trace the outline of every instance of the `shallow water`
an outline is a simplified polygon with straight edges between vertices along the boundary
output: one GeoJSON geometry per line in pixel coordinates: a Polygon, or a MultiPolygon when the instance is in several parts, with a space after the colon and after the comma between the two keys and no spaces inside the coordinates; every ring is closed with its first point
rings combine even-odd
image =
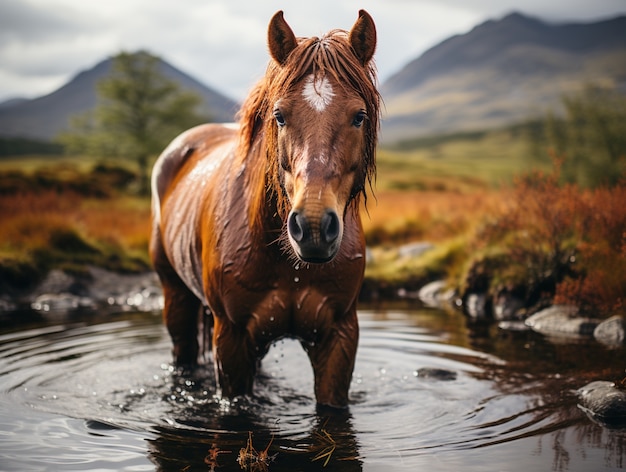
{"type": "Polygon", "coordinates": [[[104,470],[230,471],[241,470],[238,458],[242,449],[248,454],[248,470],[264,471],[327,470],[349,471],[436,470],[512,470],[600,471],[626,467],[626,430],[609,430],[591,421],[578,406],[574,391],[592,380],[619,380],[624,374],[626,350],[609,349],[595,342],[567,342],[546,339],[532,333],[505,334],[488,325],[471,326],[461,313],[415,307],[390,305],[360,310],[361,337],[348,412],[316,411],[311,370],[301,346],[293,340],[278,341],[270,350],[257,377],[254,396],[229,403],[216,396],[211,365],[187,373],[171,367],[170,342],[157,313],[137,313],[73,315],[29,319],[12,327],[2,319],[0,346],[0,470],[104,470]]]}

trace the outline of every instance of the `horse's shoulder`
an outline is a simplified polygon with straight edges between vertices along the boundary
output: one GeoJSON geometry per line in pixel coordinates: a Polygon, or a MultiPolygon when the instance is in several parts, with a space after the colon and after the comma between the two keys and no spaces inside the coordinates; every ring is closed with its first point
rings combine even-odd
{"type": "Polygon", "coordinates": [[[154,165],[152,175],[152,190],[153,202],[156,211],[167,189],[185,163],[194,153],[209,149],[217,143],[232,139],[236,135],[237,125],[229,123],[223,124],[210,123],[196,126],[182,133],[175,138],[160,155],[154,165]]]}

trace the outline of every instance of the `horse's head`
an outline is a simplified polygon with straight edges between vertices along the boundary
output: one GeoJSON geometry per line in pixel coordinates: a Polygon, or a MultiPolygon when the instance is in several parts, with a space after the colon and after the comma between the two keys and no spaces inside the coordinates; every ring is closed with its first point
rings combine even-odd
{"type": "Polygon", "coordinates": [[[272,120],[266,125],[266,135],[270,144],[270,153],[275,153],[274,162],[278,191],[284,199],[284,212],[287,217],[286,228],[290,245],[300,259],[307,262],[320,263],[330,261],[338,252],[342,239],[344,227],[344,215],[350,203],[358,204],[358,196],[365,192],[366,182],[374,174],[376,137],[378,125],[379,96],[376,90],[372,58],[376,44],[375,26],[369,14],[362,10],[357,21],[349,33],[337,30],[321,38],[297,39],[279,11],[271,20],[268,33],[270,53],[275,63],[270,66],[277,85],[267,105],[272,120]]]}

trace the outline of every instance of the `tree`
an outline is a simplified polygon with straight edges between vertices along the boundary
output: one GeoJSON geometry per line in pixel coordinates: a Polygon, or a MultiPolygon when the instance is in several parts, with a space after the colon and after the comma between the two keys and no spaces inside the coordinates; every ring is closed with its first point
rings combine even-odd
{"type": "Polygon", "coordinates": [[[623,176],[626,168],[626,96],[614,90],[588,84],[580,93],[563,97],[565,115],[562,119],[550,114],[545,120],[545,129],[547,140],[554,153],[563,160],[561,172],[564,179],[569,182],[574,182],[584,187],[594,188],[603,185],[613,186],[618,183],[623,176]]]}
{"type": "Polygon", "coordinates": [[[115,156],[131,160],[137,163],[139,172],[139,191],[143,194],[149,193],[149,162],[181,131],[207,120],[196,112],[202,98],[191,92],[182,91],[178,85],[164,76],[159,70],[160,59],[146,52],[142,51],[135,53],[122,52],[113,58],[112,74],[98,84],[99,105],[92,111],[73,118],[71,131],[62,135],[60,139],[69,152],[81,153],[103,157],[115,156]]]}

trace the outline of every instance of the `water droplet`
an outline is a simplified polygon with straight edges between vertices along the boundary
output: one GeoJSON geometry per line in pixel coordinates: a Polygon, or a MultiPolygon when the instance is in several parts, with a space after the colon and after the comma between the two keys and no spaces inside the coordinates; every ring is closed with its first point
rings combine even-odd
{"type": "Polygon", "coordinates": [[[271,316],[270,319],[271,323],[272,322],[275,320],[274,316],[271,316]]]}
{"type": "Polygon", "coordinates": [[[297,283],[301,280],[300,279],[299,277],[294,277],[294,282],[297,283]]]}

